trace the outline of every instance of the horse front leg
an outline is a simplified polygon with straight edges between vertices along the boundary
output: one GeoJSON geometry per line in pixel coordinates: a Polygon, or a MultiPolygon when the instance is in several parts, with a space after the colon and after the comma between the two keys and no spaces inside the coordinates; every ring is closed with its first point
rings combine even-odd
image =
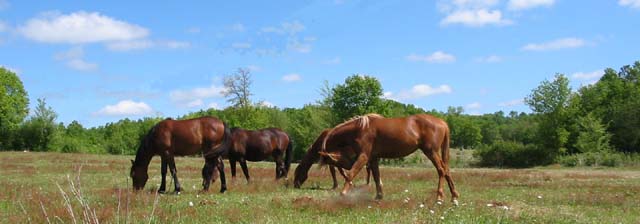
{"type": "Polygon", "coordinates": [[[348,172],[346,176],[345,184],[343,189],[341,193],[341,195],[346,195],[348,192],[353,186],[353,181],[354,179],[362,168],[366,165],[368,161],[368,157],[365,153],[361,153],[358,157],[356,161],[348,172]]]}
{"type": "Polygon", "coordinates": [[[214,165],[212,159],[205,159],[205,164],[203,168],[202,169],[203,187],[203,191],[208,191],[209,188],[211,183],[212,183],[214,171],[215,170],[214,165]]]}
{"type": "Polygon", "coordinates": [[[218,169],[221,185],[220,193],[224,193],[227,189],[226,184],[226,180],[224,170],[224,164],[221,158],[222,157],[218,157],[214,159],[215,162],[214,167],[217,167],[218,169]]]}
{"type": "Polygon", "coordinates": [[[159,189],[158,188],[158,193],[163,194],[166,192],[166,184],[167,166],[168,166],[167,161],[168,160],[163,157],[161,159],[161,185],[159,189]]]}
{"type": "Polygon", "coordinates": [[[333,181],[333,185],[332,190],[337,188],[338,187],[338,183],[336,177],[336,173],[335,168],[336,170],[335,166],[331,165],[329,165],[329,167],[331,175],[333,181]]]}

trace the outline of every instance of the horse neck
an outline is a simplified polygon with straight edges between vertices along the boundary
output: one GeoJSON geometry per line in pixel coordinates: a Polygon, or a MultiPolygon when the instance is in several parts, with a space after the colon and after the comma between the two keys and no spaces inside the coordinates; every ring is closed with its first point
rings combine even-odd
{"type": "Polygon", "coordinates": [[[153,157],[153,153],[150,149],[149,147],[145,147],[145,142],[143,142],[141,146],[137,151],[134,163],[136,167],[148,167],[152,157],[153,157]]]}

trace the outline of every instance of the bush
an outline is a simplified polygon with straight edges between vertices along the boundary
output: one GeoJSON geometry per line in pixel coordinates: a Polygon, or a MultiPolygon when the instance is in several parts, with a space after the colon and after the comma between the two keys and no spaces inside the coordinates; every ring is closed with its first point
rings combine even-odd
{"type": "Polygon", "coordinates": [[[479,166],[500,167],[513,167],[517,168],[532,167],[532,166],[545,164],[548,159],[548,154],[541,150],[537,146],[530,144],[525,145],[519,142],[507,141],[498,141],[493,144],[480,147],[473,155],[479,159],[479,166]]]}
{"type": "Polygon", "coordinates": [[[632,156],[628,156],[621,153],[610,151],[604,151],[600,152],[594,152],[582,153],[570,155],[562,156],[557,159],[558,163],[564,166],[570,167],[583,166],[601,166],[616,167],[621,166],[624,164],[631,164],[635,161],[632,156]]]}

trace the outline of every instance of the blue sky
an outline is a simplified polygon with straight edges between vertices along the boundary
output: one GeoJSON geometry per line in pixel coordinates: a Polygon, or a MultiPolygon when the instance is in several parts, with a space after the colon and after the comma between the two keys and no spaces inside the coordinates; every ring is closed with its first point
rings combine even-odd
{"type": "Polygon", "coordinates": [[[573,89],[595,82],[607,67],[617,68],[640,59],[640,0],[577,1],[557,0],[470,0],[406,1],[377,0],[361,1],[339,0],[315,1],[236,1],[187,3],[178,0],[160,4],[154,1],[28,1],[0,0],[0,65],[17,72],[28,91],[32,108],[37,98],[45,98],[59,115],[59,121],[66,123],[76,120],[87,126],[96,126],[121,119],[160,115],[173,117],[209,107],[223,108],[228,105],[220,92],[223,88],[221,77],[243,67],[252,70],[254,100],[282,107],[299,107],[319,99],[323,79],[336,85],[352,74],[365,74],[377,77],[382,82],[386,97],[428,109],[446,110],[447,106],[463,106],[468,114],[491,113],[497,111],[529,111],[521,100],[542,81],[560,72],[571,78],[573,89]]]}

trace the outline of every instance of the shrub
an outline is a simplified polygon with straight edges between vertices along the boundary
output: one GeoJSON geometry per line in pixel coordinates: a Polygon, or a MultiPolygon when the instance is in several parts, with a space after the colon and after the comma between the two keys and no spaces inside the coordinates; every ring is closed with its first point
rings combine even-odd
{"type": "Polygon", "coordinates": [[[537,165],[545,164],[548,159],[548,155],[541,150],[537,146],[530,144],[525,145],[519,142],[507,141],[498,141],[493,144],[480,147],[473,155],[479,159],[479,165],[483,166],[498,167],[513,167],[517,168],[530,167],[537,165]]]}

